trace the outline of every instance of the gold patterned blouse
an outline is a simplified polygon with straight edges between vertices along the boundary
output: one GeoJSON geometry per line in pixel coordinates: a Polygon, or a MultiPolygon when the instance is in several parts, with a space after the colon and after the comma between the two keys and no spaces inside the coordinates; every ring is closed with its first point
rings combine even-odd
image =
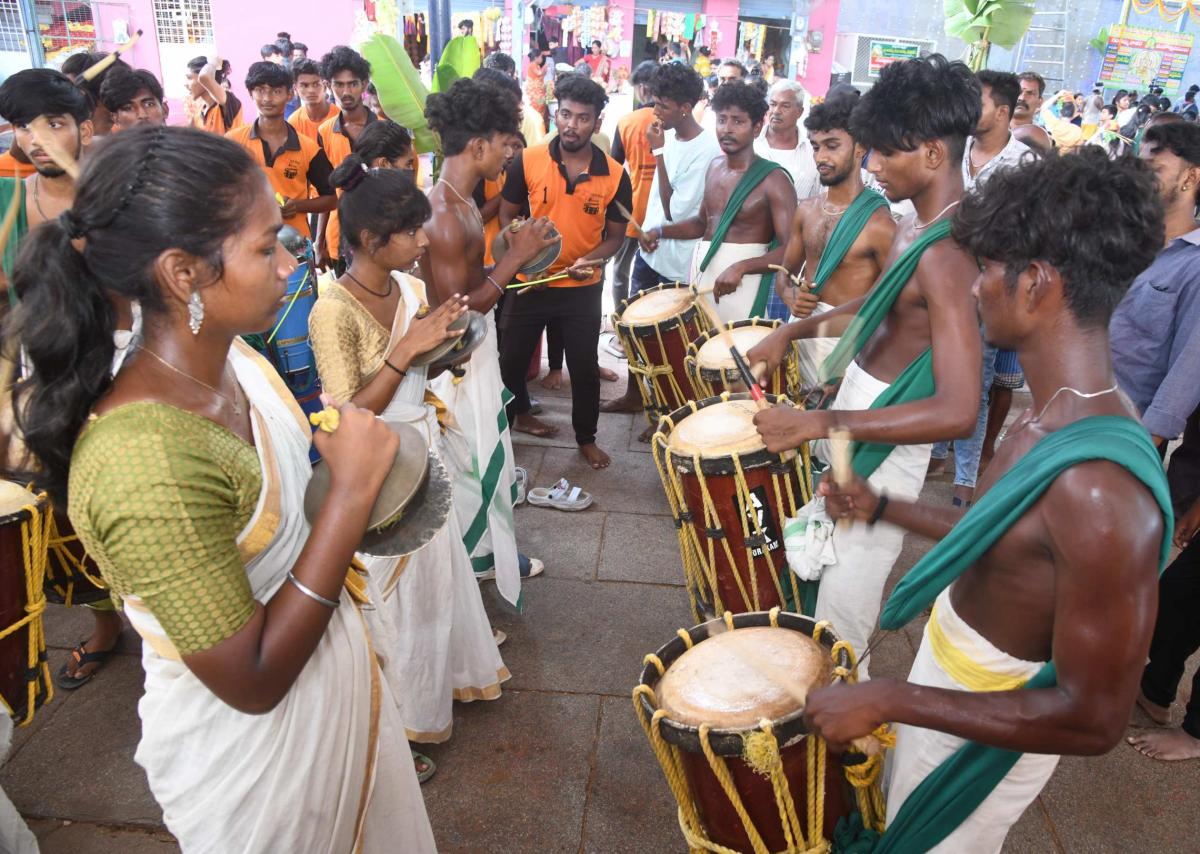
{"type": "Polygon", "coordinates": [[[325,286],[309,317],[309,340],[315,356],[323,389],[339,403],[347,402],[362,388],[382,365],[390,334],[358,299],[339,283],[331,282],[325,286]]]}
{"type": "Polygon", "coordinates": [[[237,632],[251,617],[256,608],[236,539],[252,517],[262,488],[262,474],[258,452],[240,437],[202,416],[162,403],[144,401],[123,405],[90,421],[74,447],[69,484],[71,523],[117,597],[137,596],[157,620],[182,656],[211,648],[237,632]]]}

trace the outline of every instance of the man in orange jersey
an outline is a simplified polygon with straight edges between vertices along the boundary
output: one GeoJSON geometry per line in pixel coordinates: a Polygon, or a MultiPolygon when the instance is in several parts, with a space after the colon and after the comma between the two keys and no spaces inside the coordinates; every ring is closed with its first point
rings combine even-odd
{"type": "MultiPolygon", "coordinates": [[[[611,156],[617,163],[625,165],[629,175],[633,194],[632,217],[639,223],[644,223],[651,186],[655,172],[655,156],[647,139],[646,130],[655,120],[654,103],[649,86],[658,64],[648,60],[639,64],[630,78],[639,107],[621,118],[618,123],[611,149],[611,156]]],[[[625,239],[614,260],[613,302],[616,308],[627,297],[631,270],[638,247],[638,229],[631,223],[627,229],[625,239]]]]}
{"type": "Polygon", "coordinates": [[[499,216],[502,229],[527,205],[532,217],[548,216],[562,236],[562,251],[544,275],[564,274],[563,278],[507,301],[502,315],[501,366],[504,384],[514,393],[515,429],[541,436],[554,435],[558,429],[531,416],[525,374],[543,332],[551,321],[558,323],[563,333],[567,366],[572,378],[572,420],[579,451],[593,469],[608,467],[611,458],[594,443],[599,414],[600,381],[597,349],[601,320],[603,266],[624,242],[627,219],[618,209],[632,207],[632,190],[629,178],[616,162],[591,142],[608,99],[602,87],[585,76],[572,73],[558,78],[557,137],[547,144],[530,147],[519,155],[508,169],[499,216]]]}
{"type": "MultiPolygon", "coordinates": [[[[363,103],[370,76],[370,64],[358,53],[345,45],[338,45],[323,57],[321,63],[321,75],[328,83],[340,108],[339,113],[326,119],[318,129],[318,140],[334,169],[352,152],[359,136],[367,125],[377,120],[377,116],[363,103]]],[[[341,261],[340,232],[336,208],[320,218],[316,242],[316,259],[318,267],[323,267],[332,262],[337,269],[341,261]]]]}
{"type": "Polygon", "coordinates": [[[230,131],[226,137],[245,148],[265,172],[280,204],[284,221],[302,234],[311,237],[306,214],[327,212],[336,208],[337,200],[329,181],[332,168],[325,153],[316,142],[299,134],[297,130],[284,119],[284,112],[292,87],[292,74],[283,66],[267,60],[251,64],[245,82],[246,89],[250,92],[259,115],[252,124],[230,131]],[[317,193],[310,199],[309,187],[317,193]]]}
{"type": "Polygon", "coordinates": [[[321,124],[340,113],[339,107],[329,101],[326,82],[321,75],[320,67],[316,62],[305,58],[294,62],[292,71],[294,79],[295,92],[301,105],[286,120],[301,134],[317,142],[319,128],[321,124]]]}
{"type": "Polygon", "coordinates": [[[196,108],[196,114],[192,121],[193,126],[223,135],[229,131],[245,124],[240,100],[223,85],[226,73],[224,63],[217,55],[210,58],[200,56],[189,61],[186,77],[188,91],[196,108]]]}

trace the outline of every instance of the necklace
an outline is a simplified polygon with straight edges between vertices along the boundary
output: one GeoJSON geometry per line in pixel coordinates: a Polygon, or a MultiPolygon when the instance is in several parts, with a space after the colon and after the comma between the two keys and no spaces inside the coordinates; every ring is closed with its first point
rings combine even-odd
{"type": "Polygon", "coordinates": [[[36,209],[45,221],[50,219],[43,209],[40,200],[40,193],[41,175],[39,174],[34,178],[33,197],[36,209]]]}
{"type": "Polygon", "coordinates": [[[921,230],[931,225],[943,216],[951,209],[961,203],[961,199],[953,202],[948,205],[927,223],[922,224],[914,220],[913,230],[921,230]]]}
{"type": "Polygon", "coordinates": [[[849,206],[839,209],[829,207],[826,201],[822,200],[821,205],[822,213],[830,217],[838,217],[845,213],[849,206]]]}
{"type": "MultiPolygon", "coordinates": [[[[240,404],[235,398],[231,398],[217,388],[201,380],[170,363],[148,347],[143,346],[141,349],[167,368],[172,371],[211,391],[229,403],[233,408],[235,415],[239,417],[244,413],[240,404]]],[[[235,380],[235,389],[239,388],[235,380]]]]}
{"type": "Polygon", "coordinates": [[[450,183],[443,178],[440,178],[438,183],[444,184],[465,204],[469,207],[477,220],[482,224],[482,219],[481,214],[473,201],[466,198],[450,183]]]}
{"type": "Polygon", "coordinates": [[[345,275],[361,288],[368,293],[379,298],[386,299],[391,295],[393,287],[393,280],[390,275],[387,279],[387,289],[383,294],[372,290],[365,285],[351,273],[347,270],[345,275]]]}
{"type": "Polygon", "coordinates": [[[1100,391],[1088,393],[1082,392],[1072,387],[1063,387],[1057,390],[1035,416],[1026,420],[1018,427],[1013,430],[1014,433],[1034,422],[1039,423],[1044,414],[1057,397],[1064,392],[1069,392],[1082,399],[1090,399],[1117,392],[1119,386],[1115,383],[1114,386],[1100,391]]]}

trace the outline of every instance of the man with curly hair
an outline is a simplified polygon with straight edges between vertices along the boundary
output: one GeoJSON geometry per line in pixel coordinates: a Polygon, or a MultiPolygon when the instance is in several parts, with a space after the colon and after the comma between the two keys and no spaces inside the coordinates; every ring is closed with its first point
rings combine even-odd
{"type": "Polygon", "coordinates": [[[644,252],[655,252],[662,240],[698,240],[693,255],[690,279],[702,292],[711,294],[721,319],[726,322],[766,316],[766,307],[772,287],[771,264],[780,264],[796,205],[795,189],[785,168],[757,154],[753,145],[763,128],[766,104],[756,89],[738,79],[720,85],[710,104],[716,117],[716,133],[722,154],[706,170],[704,197],[698,213],[683,220],[662,224],[650,230],[643,242],[644,252]]]}
{"type": "Polygon", "coordinates": [[[519,268],[553,242],[551,225],[545,218],[533,221],[509,238],[509,249],[497,264],[486,268],[483,218],[471,195],[482,181],[495,181],[511,156],[519,118],[516,102],[485,82],[461,78],[446,92],[429,95],[425,113],[430,126],[440,137],[444,160],[438,183],[427,193],[433,212],[424,229],[430,244],[419,262],[431,306],[463,294],[470,308],[483,314],[487,329],[485,340],[463,367],[461,380],[446,372],[432,382],[433,391],[447,404],[467,439],[471,462],[468,476],[455,484],[454,508],[478,579],[495,578],[501,594],[515,607],[520,595],[520,579],[541,573],[542,561],[518,555],[512,511],[515,465],[505,407],[512,397],[501,381],[493,309],[519,268]]]}
{"type": "MultiPolygon", "coordinates": [[[[933,441],[969,436],[976,425],[981,391],[982,346],[971,285],[978,271],[974,257],[950,238],[950,218],[963,197],[961,161],[967,137],[976,126],[981,108],[979,83],[966,65],[935,54],[920,60],[893,63],[884,69],[877,84],[858,101],[850,117],[854,139],[872,150],[867,163],[890,201],[911,199],[916,213],[899,223],[879,279],[869,293],[820,315],[787,324],[750,351],[746,358],[774,370],[795,340],[832,334],[842,337],[821,368],[819,382],[838,386],[831,407],[802,411],[780,406],[756,414],[756,423],[769,449],[775,452],[825,438],[834,429],[847,429],[855,440],[854,469],[877,490],[914,500],[923,486],[933,441]]],[[[887,523],[836,529],[831,536],[837,560],[819,573],[815,609],[817,619],[828,619],[855,649],[864,649],[874,627],[885,582],[903,546],[904,530],[887,523]]],[[[822,459],[831,460],[830,450],[821,442],[814,449],[822,459]]]]}
{"type": "MultiPolygon", "coordinates": [[[[973,286],[987,341],[1019,352],[1033,397],[979,482],[980,500],[968,510],[924,504],[873,488],[858,476],[841,490],[825,479],[819,488],[834,516],[897,525],[939,542],[897,585],[882,614],[882,627],[895,630],[933,607],[907,681],[880,679],[816,690],[809,695],[805,715],[815,730],[834,743],[847,743],[890,721],[895,727],[896,745],[890,760],[886,828],[879,846],[890,851],[1000,852],[1007,833],[1049,780],[1061,754],[1095,756],[1111,751],[1125,731],[1151,641],[1159,573],[1170,551],[1172,505],[1161,462],[1137,412],[1120,396],[1109,353],[1108,321],[1134,277],[1152,261],[1164,235],[1163,216],[1150,171],[1131,159],[1110,160],[1098,149],[997,172],[980,192],[967,195],[953,220],[953,239],[981,262],[973,286]]],[[[908,419],[898,406],[877,411],[898,425],[908,419]]]]}

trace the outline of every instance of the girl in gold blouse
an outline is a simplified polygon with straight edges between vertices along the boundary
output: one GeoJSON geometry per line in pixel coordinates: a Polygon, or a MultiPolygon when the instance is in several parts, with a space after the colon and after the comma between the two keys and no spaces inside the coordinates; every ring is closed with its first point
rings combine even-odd
{"type": "Polygon", "coordinates": [[[127,130],[98,146],[79,179],[74,208],[31,233],[18,261],[16,283],[24,295],[13,328],[27,351],[33,369],[17,407],[28,446],[42,463],[53,500],[68,504],[71,521],[144,641],[145,692],[139,704],[143,733],[135,756],[184,852],[393,850],[434,851],[434,843],[387,680],[380,669],[346,572],[397,444],[396,436],[366,410],[346,404],[336,434],[317,434],[316,444],[332,473],[332,488],[310,529],[302,511],[312,433],[272,367],[237,340],[239,335],[268,327],[280,307],[292,262],[277,240],[281,217],[262,172],[240,147],[218,136],[186,128],[127,130]],[[141,303],[144,338],[112,379],[114,296],[141,303]]]}
{"type": "MultiPolygon", "coordinates": [[[[452,485],[471,464],[469,447],[442,403],[427,390],[427,368],[411,366],[412,358],[429,346],[410,342],[411,333],[437,318],[455,318],[465,309],[457,294],[424,319],[415,318],[426,299],[421,280],[397,271],[410,268],[428,244],[422,226],[431,214],[429,202],[408,177],[398,170],[369,169],[353,154],[335,172],[332,180],[342,191],[338,209],[345,237],[353,249],[353,263],[341,279],[325,288],[310,316],[309,332],[323,386],[334,399],[361,405],[389,420],[407,421],[423,432],[448,469],[452,485]]],[[[434,743],[448,739],[452,729],[452,700],[495,699],[508,673],[499,654],[454,512],[443,529],[425,548],[400,561],[359,556],[368,569],[379,642],[390,675],[407,689],[396,697],[411,740],[434,743]]]]}

